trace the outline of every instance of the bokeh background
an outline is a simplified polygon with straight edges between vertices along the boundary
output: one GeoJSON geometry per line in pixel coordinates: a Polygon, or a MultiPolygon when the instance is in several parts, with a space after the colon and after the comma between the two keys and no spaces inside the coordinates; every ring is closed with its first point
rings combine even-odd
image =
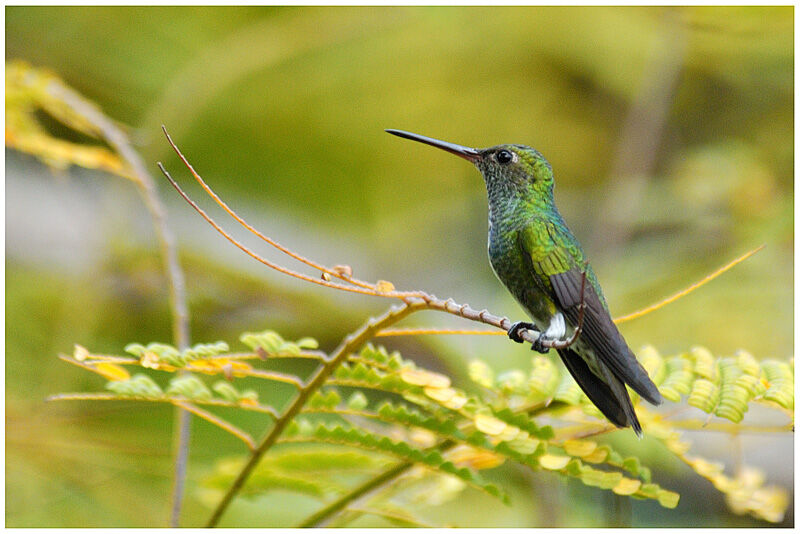
{"type": "MultiPolygon", "coordinates": [[[[264,232],[323,264],[350,263],[360,279],[389,279],[400,289],[418,288],[518,319],[523,313],[494,278],[486,257],[486,203],[483,182],[472,166],[434,149],[386,135],[383,128],[400,128],[479,148],[507,142],[532,145],[546,155],[556,172],[556,202],[593,263],[614,313],[620,316],[677,291],[747,250],[765,242],[766,249],[694,294],[621,328],[632,347],[651,344],[667,355],[699,344],[722,356],[744,348],[759,358],[793,357],[793,7],[583,8],[438,8],[6,7],[6,57],[50,69],[126,127],[154,176],[161,160],[201,203],[210,206],[171,152],[158,127],[164,124],[198,170],[226,201],[264,232]]],[[[118,404],[44,403],[51,393],[102,389],[103,380],[57,360],[77,342],[97,352],[120,353],[127,343],[171,340],[166,286],[150,220],[131,182],[77,168],[55,174],[35,159],[6,150],[6,526],[163,526],[168,518],[173,412],[169,408],[118,404]]],[[[156,176],[186,272],[193,342],[225,340],[235,347],[239,333],[274,328],[289,339],[316,336],[324,350],[389,303],[371,297],[348,295],[273,274],[222,240],[156,176]]],[[[551,477],[504,466],[500,472],[517,505],[508,509],[470,490],[456,502],[421,510],[423,516],[464,526],[602,526],[622,521],[634,526],[766,526],[756,520],[732,515],[709,483],[644,439],[634,450],[658,464],[654,479],[683,495],[677,510],[664,510],[654,503],[624,500],[551,477]]],[[[445,337],[385,341],[422,364],[447,372],[466,388],[465,363],[479,356],[499,370],[529,366],[529,352],[498,337],[445,337]]],[[[793,490],[793,438],[789,435],[742,436],[735,444],[727,436],[698,431],[689,436],[701,454],[724,461],[730,471],[740,459],[765,470],[772,481],[793,490]]],[[[314,505],[278,493],[255,503],[236,504],[226,517],[251,526],[288,524],[314,505]]],[[[242,453],[236,440],[203,422],[194,422],[189,487],[222,455],[242,453]]],[[[190,488],[182,524],[201,525],[210,512],[190,488]]],[[[451,318],[430,314],[414,319],[418,325],[464,325],[451,318]]],[[[234,233],[274,260],[280,258],[241,231],[234,233]]],[[[234,222],[211,210],[230,229],[234,222]]],[[[387,525],[373,518],[360,526],[387,525]]],[[[794,523],[792,507],[782,525],[794,523]]]]}

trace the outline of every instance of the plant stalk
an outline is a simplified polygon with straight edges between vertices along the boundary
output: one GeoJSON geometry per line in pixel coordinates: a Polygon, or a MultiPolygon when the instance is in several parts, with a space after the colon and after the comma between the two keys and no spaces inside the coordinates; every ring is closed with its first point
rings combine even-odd
{"type": "MultiPolygon", "coordinates": [[[[181,350],[188,348],[190,342],[188,309],[186,296],[184,275],[180,266],[174,237],[167,224],[166,211],[157,194],[155,184],[139,155],[128,142],[127,135],[109,118],[74,91],[60,83],[50,83],[47,87],[48,92],[66,103],[94,125],[102,136],[127,164],[134,177],[143,200],[152,218],[160,248],[169,290],[169,299],[171,311],[173,339],[177,347],[181,350]]],[[[175,460],[169,526],[178,527],[182,507],[186,471],[189,452],[190,424],[190,414],[179,407],[176,412],[177,426],[174,443],[174,452],[175,460]]]]}
{"type": "Polygon", "coordinates": [[[255,449],[244,467],[239,473],[236,479],[220,502],[207,523],[206,527],[215,527],[235,496],[242,488],[262,457],[273,445],[288,425],[301,410],[310,396],[321,387],[337,367],[346,361],[349,356],[370,339],[381,329],[397,322],[414,312],[424,308],[424,302],[417,303],[407,303],[401,308],[393,307],[377,318],[371,318],[354,333],[346,337],[340,345],[310,379],[305,387],[298,392],[296,397],[255,449]]]}

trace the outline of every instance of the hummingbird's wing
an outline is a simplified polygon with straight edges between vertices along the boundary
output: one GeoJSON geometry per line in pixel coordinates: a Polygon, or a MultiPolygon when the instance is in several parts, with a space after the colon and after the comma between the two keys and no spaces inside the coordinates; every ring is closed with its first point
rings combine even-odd
{"type": "Polygon", "coordinates": [[[600,361],[618,378],[651,403],[656,405],[662,402],[660,393],[630,349],[611,318],[595,276],[590,267],[583,265],[583,252],[565,225],[546,219],[537,218],[519,232],[518,239],[535,274],[534,280],[564,314],[573,327],[577,325],[581,300],[585,303],[583,326],[580,339],[591,347],[600,361]],[[582,300],[581,289],[584,268],[587,271],[582,300]]]}

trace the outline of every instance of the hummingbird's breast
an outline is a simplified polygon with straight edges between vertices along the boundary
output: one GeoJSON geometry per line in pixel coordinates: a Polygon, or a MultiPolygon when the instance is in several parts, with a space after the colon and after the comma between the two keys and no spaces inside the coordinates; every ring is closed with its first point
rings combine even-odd
{"type": "Polygon", "coordinates": [[[541,288],[541,283],[535,279],[536,275],[530,267],[530,260],[524,257],[525,253],[518,239],[518,232],[529,222],[529,218],[522,214],[490,214],[489,227],[488,252],[491,267],[498,278],[530,316],[539,328],[546,329],[556,310],[554,303],[541,288]]]}

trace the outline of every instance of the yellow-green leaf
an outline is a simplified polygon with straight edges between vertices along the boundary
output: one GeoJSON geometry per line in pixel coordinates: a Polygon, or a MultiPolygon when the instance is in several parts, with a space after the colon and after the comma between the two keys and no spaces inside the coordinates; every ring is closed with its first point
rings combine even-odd
{"type": "Polygon", "coordinates": [[[613,487],[612,490],[615,494],[622,495],[631,495],[637,492],[640,488],[642,484],[641,480],[632,479],[623,477],[616,486],[613,487]]]}
{"type": "Polygon", "coordinates": [[[486,434],[494,436],[498,435],[505,431],[508,425],[504,422],[490,415],[482,414],[477,414],[474,421],[477,429],[486,434]]]}
{"type": "Polygon", "coordinates": [[[126,369],[118,365],[106,362],[102,362],[92,366],[97,373],[112,381],[122,381],[130,379],[130,375],[126,369]]]}
{"type": "Polygon", "coordinates": [[[570,460],[570,456],[554,455],[550,454],[546,454],[541,456],[538,460],[540,465],[544,468],[550,470],[559,470],[564,468],[570,460]]]}

